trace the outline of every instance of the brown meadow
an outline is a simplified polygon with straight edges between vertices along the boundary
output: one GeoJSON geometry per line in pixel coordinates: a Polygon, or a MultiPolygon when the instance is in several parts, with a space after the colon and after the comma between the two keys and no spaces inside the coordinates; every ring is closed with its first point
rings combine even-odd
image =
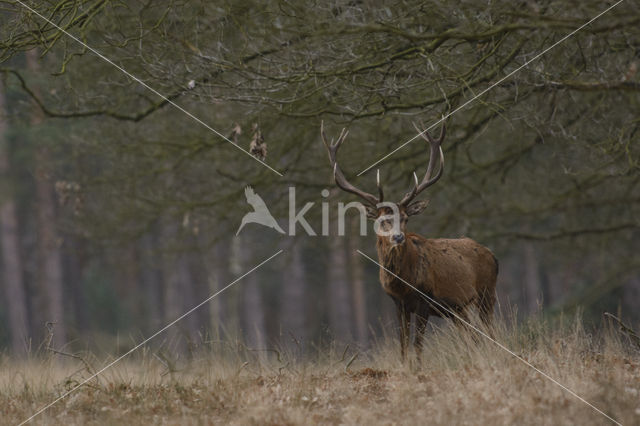
{"type": "MultiPolygon", "coordinates": [[[[124,360],[78,389],[34,419],[34,424],[239,424],[556,424],[612,424],[609,420],[488,340],[462,333],[455,327],[445,325],[430,331],[420,364],[414,357],[407,363],[401,363],[394,339],[384,337],[371,349],[360,352],[347,346],[334,345],[302,360],[286,350],[263,352],[247,350],[245,346],[209,342],[196,349],[189,359],[170,361],[166,353],[145,349],[124,360]]],[[[640,424],[640,354],[627,338],[612,327],[605,326],[599,333],[591,334],[584,329],[579,319],[569,325],[552,327],[545,323],[531,323],[517,327],[498,321],[496,337],[521,356],[623,424],[640,424]]],[[[39,409],[90,376],[89,371],[99,365],[95,356],[83,354],[88,366],[79,361],[53,354],[47,357],[35,356],[28,362],[18,363],[5,358],[0,374],[0,407],[3,424],[16,424],[26,420],[39,409]]]]}

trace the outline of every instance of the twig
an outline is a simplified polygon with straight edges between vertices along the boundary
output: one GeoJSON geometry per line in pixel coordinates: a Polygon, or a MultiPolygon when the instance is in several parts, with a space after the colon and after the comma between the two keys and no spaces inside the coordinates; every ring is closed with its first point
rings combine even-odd
{"type": "Polygon", "coordinates": [[[238,369],[235,374],[236,377],[238,377],[241,372],[245,367],[249,365],[249,362],[247,361],[245,361],[238,369]]]}
{"type": "Polygon", "coordinates": [[[165,367],[167,370],[160,375],[163,377],[169,373],[173,380],[173,374],[180,371],[176,366],[176,362],[170,359],[165,355],[164,351],[160,350],[153,354],[165,367]]]}
{"type": "Polygon", "coordinates": [[[290,330],[289,332],[290,336],[293,341],[296,345],[300,351],[302,350],[300,342],[296,337],[290,330]]]}
{"type": "Polygon", "coordinates": [[[350,359],[347,363],[344,370],[348,375],[349,371],[348,370],[352,363],[356,360],[359,355],[359,352],[356,352],[350,359]]]}
{"type": "Polygon", "coordinates": [[[604,316],[609,318],[617,322],[620,327],[620,331],[624,332],[637,347],[640,350],[640,337],[632,328],[628,326],[624,323],[617,317],[611,313],[605,312],[604,316]]]}
{"type": "Polygon", "coordinates": [[[340,359],[333,365],[340,363],[344,361],[348,350],[349,350],[350,345],[348,343],[345,347],[345,348],[340,359]]]}
{"type": "Polygon", "coordinates": [[[289,367],[290,363],[288,360],[285,364],[279,367],[278,368],[278,375],[281,375],[283,370],[289,367]]]}
{"type": "MultiPolygon", "coordinates": [[[[46,322],[45,326],[46,326],[48,333],[46,343],[45,350],[55,354],[65,356],[79,360],[83,363],[85,369],[90,375],[94,375],[95,371],[93,368],[85,358],[79,355],[71,353],[61,351],[56,349],[51,346],[53,340],[54,334],[53,329],[56,322],[46,322]]],[[[99,385],[99,378],[96,374],[95,379],[97,384],[99,385]]]]}

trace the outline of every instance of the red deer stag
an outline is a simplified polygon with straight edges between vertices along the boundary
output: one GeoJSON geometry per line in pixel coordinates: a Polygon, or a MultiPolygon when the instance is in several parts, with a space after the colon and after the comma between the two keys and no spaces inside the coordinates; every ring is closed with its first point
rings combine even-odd
{"type": "Polygon", "coordinates": [[[411,313],[415,313],[416,327],[414,346],[419,357],[422,348],[423,336],[429,316],[452,317],[452,311],[460,318],[466,318],[466,309],[475,305],[483,322],[490,324],[495,300],[495,290],[498,271],[498,261],[489,249],[468,238],[452,239],[428,239],[414,233],[406,233],[408,217],[421,213],[426,207],[429,200],[413,201],[424,190],[437,182],[442,177],[444,166],[444,156],[441,145],[445,135],[444,124],[439,138],[435,140],[426,131],[422,132],[416,127],[420,134],[430,145],[430,157],[426,173],[420,183],[414,172],[415,186],[397,203],[383,202],[383,191],[377,174],[378,197],[363,191],[348,182],[337,162],[337,152],[348,134],[344,128],[336,142],[328,142],[322,124],[321,135],[328,152],[336,184],[344,191],[357,195],[366,202],[367,217],[378,221],[377,251],[379,263],[384,266],[379,275],[383,289],[395,302],[400,325],[401,357],[405,359],[408,345],[411,313]],[[401,278],[437,302],[433,303],[396,277],[401,278]],[[438,158],[439,162],[438,172],[432,176],[438,158]]]}

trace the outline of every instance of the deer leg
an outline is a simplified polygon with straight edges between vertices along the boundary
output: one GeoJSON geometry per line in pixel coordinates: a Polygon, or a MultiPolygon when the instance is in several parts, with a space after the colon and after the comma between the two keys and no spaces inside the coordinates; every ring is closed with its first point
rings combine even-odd
{"type": "Polygon", "coordinates": [[[416,313],[416,320],[415,339],[414,346],[416,353],[418,361],[420,361],[422,352],[424,337],[424,332],[425,334],[428,318],[428,314],[421,313],[416,313]]]}
{"type": "Polygon", "coordinates": [[[396,302],[397,308],[397,313],[400,324],[400,336],[401,352],[401,356],[404,362],[406,359],[406,355],[410,330],[410,314],[407,310],[403,302],[396,302]]]}

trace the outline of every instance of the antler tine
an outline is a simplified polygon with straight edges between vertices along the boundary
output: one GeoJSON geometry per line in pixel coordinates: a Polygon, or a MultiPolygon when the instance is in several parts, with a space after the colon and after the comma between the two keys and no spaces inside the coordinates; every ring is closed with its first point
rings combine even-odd
{"type": "Polygon", "coordinates": [[[424,137],[423,134],[425,131],[425,127],[422,121],[421,120],[419,124],[416,124],[416,122],[412,122],[412,123],[414,127],[421,137],[424,137]]]}
{"type": "MultiPolygon", "coordinates": [[[[348,182],[337,162],[337,152],[348,134],[348,130],[343,128],[336,142],[331,141],[331,143],[328,143],[324,129],[323,120],[321,123],[321,136],[324,144],[328,152],[330,162],[333,168],[333,173],[336,184],[343,190],[357,195],[373,206],[376,207],[380,201],[373,195],[357,188],[348,182]]],[[[382,199],[382,193],[380,187],[379,188],[380,194],[382,199]]]]}
{"type": "Polygon", "coordinates": [[[414,171],[415,186],[410,192],[406,194],[400,202],[401,205],[407,205],[421,192],[438,181],[443,174],[444,166],[444,155],[441,146],[442,143],[446,134],[444,122],[439,138],[435,141],[432,137],[426,130],[421,130],[415,122],[413,124],[421,137],[425,140],[429,142],[430,148],[430,156],[427,170],[422,180],[419,184],[414,171]],[[431,176],[435,166],[436,158],[439,154],[440,163],[438,173],[432,178],[431,176]]]}
{"type": "Polygon", "coordinates": [[[326,135],[324,129],[324,123],[322,119],[321,124],[321,138],[326,148],[329,150],[330,146],[326,139],[326,135]]]}
{"type": "MultiPolygon", "coordinates": [[[[443,142],[446,135],[446,126],[444,122],[442,124],[441,131],[440,135],[438,139],[438,143],[439,145],[443,142]]],[[[444,117],[443,118],[444,120],[444,117]]]]}
{"type": "Polygon", "coordinates": [[[321,121],[321,137],[324,144],[328,151],[331,152],[332,150],[330,149],[334,146],[333,139],[329,142],[328,143],[324,129],[324,123],[325,122],[321,121]]]}
{"type": "Polygon", "coordinates": [[[382,186],[380,182],[380,171],[381,170],[377,169],[376,178],[376,182],[378,190],[379,195],[379,199],[378,202],[381,203],[383,202],[384,198],[382,186]]]}
{"type": "Polygon", "coordinates": [[[430,143],[434,143],[439,145],[443,142],[446,132],[446,127],[443,122],[443,126],[442,126],[440,135],[437,140],[434,140],[432,136],[426,131],[420,135],[424,138],[425,134],[426,136],[426,141],[427,139],[430,143]]]}
{"type": "Polygon", "coordinates": [[[346,128],[343,128],[335,144],[336,146],[340,146],[346,138],[349,132],[346,128]]]}
{"type": "Polygon", "coordinates": [[[343,128],[335,144],[332,137],[331,142],[327,141],[325,132],[324,131],[323,121],[321,121],[321,136],[324,144],[329,151],[335,155],[335,153],[341,144],[342,144],[349,132],[346,128],[343,128]]]}

